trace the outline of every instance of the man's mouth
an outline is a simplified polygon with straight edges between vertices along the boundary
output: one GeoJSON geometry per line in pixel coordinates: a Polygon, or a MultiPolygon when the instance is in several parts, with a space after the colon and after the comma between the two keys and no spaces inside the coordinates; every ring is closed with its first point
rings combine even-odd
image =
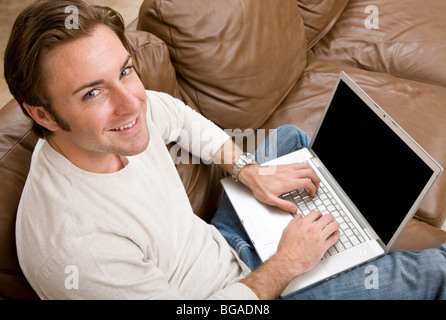
{"type": "Polygon", "coordinates": [[[134,120],[130,123],[124,126],[123,126],[109,130],[112,131],[122,131],[130,128],[134,126],[136,122],[136,119],[134,120]]]}

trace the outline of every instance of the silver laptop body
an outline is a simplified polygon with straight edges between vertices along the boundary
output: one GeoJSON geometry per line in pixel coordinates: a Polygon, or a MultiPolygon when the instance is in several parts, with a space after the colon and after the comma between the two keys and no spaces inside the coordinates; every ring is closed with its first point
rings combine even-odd
{"type": "MultiPolygon", "coordinates": [[[[295,278],[281,295],[285,296],[336,276],[375,259],[389,252],[406,226],[417,210],[428,192],[443,170],[439,164],[431,157],[394,121],[343,72],[341,72],[334,88],[310,146],[271,161],[263,165],[277,165],[300,162],[308,162],[317,173],[336,208],[331,204],[329,212],[341,212],[348,222],[341,224],[351,226],[354,240],[346,240],[346,235],[336,244],[312,270],[295,278]]],[[[275,253],[283,230],[293,217],[291,214],[264,204],[255,199],[249,189],[229,177],[222,180],[222,184],[247,233],[252,241],[261,260],[265,261],[275,253]]],[[[282,196],[292,201],[297,194],[305,190],[297,190],[282,196]]]]}

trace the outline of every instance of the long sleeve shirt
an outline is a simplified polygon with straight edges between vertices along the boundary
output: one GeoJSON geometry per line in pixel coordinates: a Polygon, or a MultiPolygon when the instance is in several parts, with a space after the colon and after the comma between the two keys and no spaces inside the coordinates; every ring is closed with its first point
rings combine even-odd
{"type": "Polygon", "coordinates": [[[217,230],[194,214],[184,188],[166,144],[181,138],[177,144],[208,161],[229,137],[215,125],[179,101],[165,94],[147,91],[147,121],[151,139],[146,150],[140,154],[128,158],[128,164],[120,171],[109,174],[99,174],[81,170],[52,148],[46,140],[39,140],[34,152],[30,170],[19,205],[16,227],[17,249],[21,268],[28,280],[41,299],[257,299],[256,295],[246,286],[238,281],[250,272],[217,230]]]}

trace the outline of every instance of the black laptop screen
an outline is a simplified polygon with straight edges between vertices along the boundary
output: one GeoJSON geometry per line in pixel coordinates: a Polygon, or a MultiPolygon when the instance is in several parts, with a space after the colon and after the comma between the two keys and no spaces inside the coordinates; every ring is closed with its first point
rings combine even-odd
{"type": "Polygon", "coordinates": [[[312,146],[313,150],[364,216],[383,242],[387,244],[433,173],[432,169],[423,162],[379,117],[341,80],[312,146]]]}

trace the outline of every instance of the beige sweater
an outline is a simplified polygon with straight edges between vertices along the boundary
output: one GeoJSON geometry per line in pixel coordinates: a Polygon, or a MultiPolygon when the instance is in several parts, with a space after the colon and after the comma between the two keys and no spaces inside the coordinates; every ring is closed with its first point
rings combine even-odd
{"type": "Polygon", "coordinates": [[[83,171],[57,152],[44,140],[39,141],[34,152],[30,171],[19,206],[16,228],[17,246],[20,264],[29,282],[42,299],[256,299],[255,294],[247,287],[239,282],[249,271],[214,227],[205,223],[194,214],[171,157],[165,145],[181,136],[184,148],[196,151],[200,150],[207,151],[202,156],[206,162],[210,160],[209,150],[217,150],[228,139],[227,135],[212,123],[168,95],[148,91],[148,122],[151,138],[147,151],[128,159],[130,163],[121,171],[111,174],[99,174],[83,171]],[[206,141],[193,139],[197,129],[206,141]],[[207,140],[212,135],[215,139],[207,140]]]}

